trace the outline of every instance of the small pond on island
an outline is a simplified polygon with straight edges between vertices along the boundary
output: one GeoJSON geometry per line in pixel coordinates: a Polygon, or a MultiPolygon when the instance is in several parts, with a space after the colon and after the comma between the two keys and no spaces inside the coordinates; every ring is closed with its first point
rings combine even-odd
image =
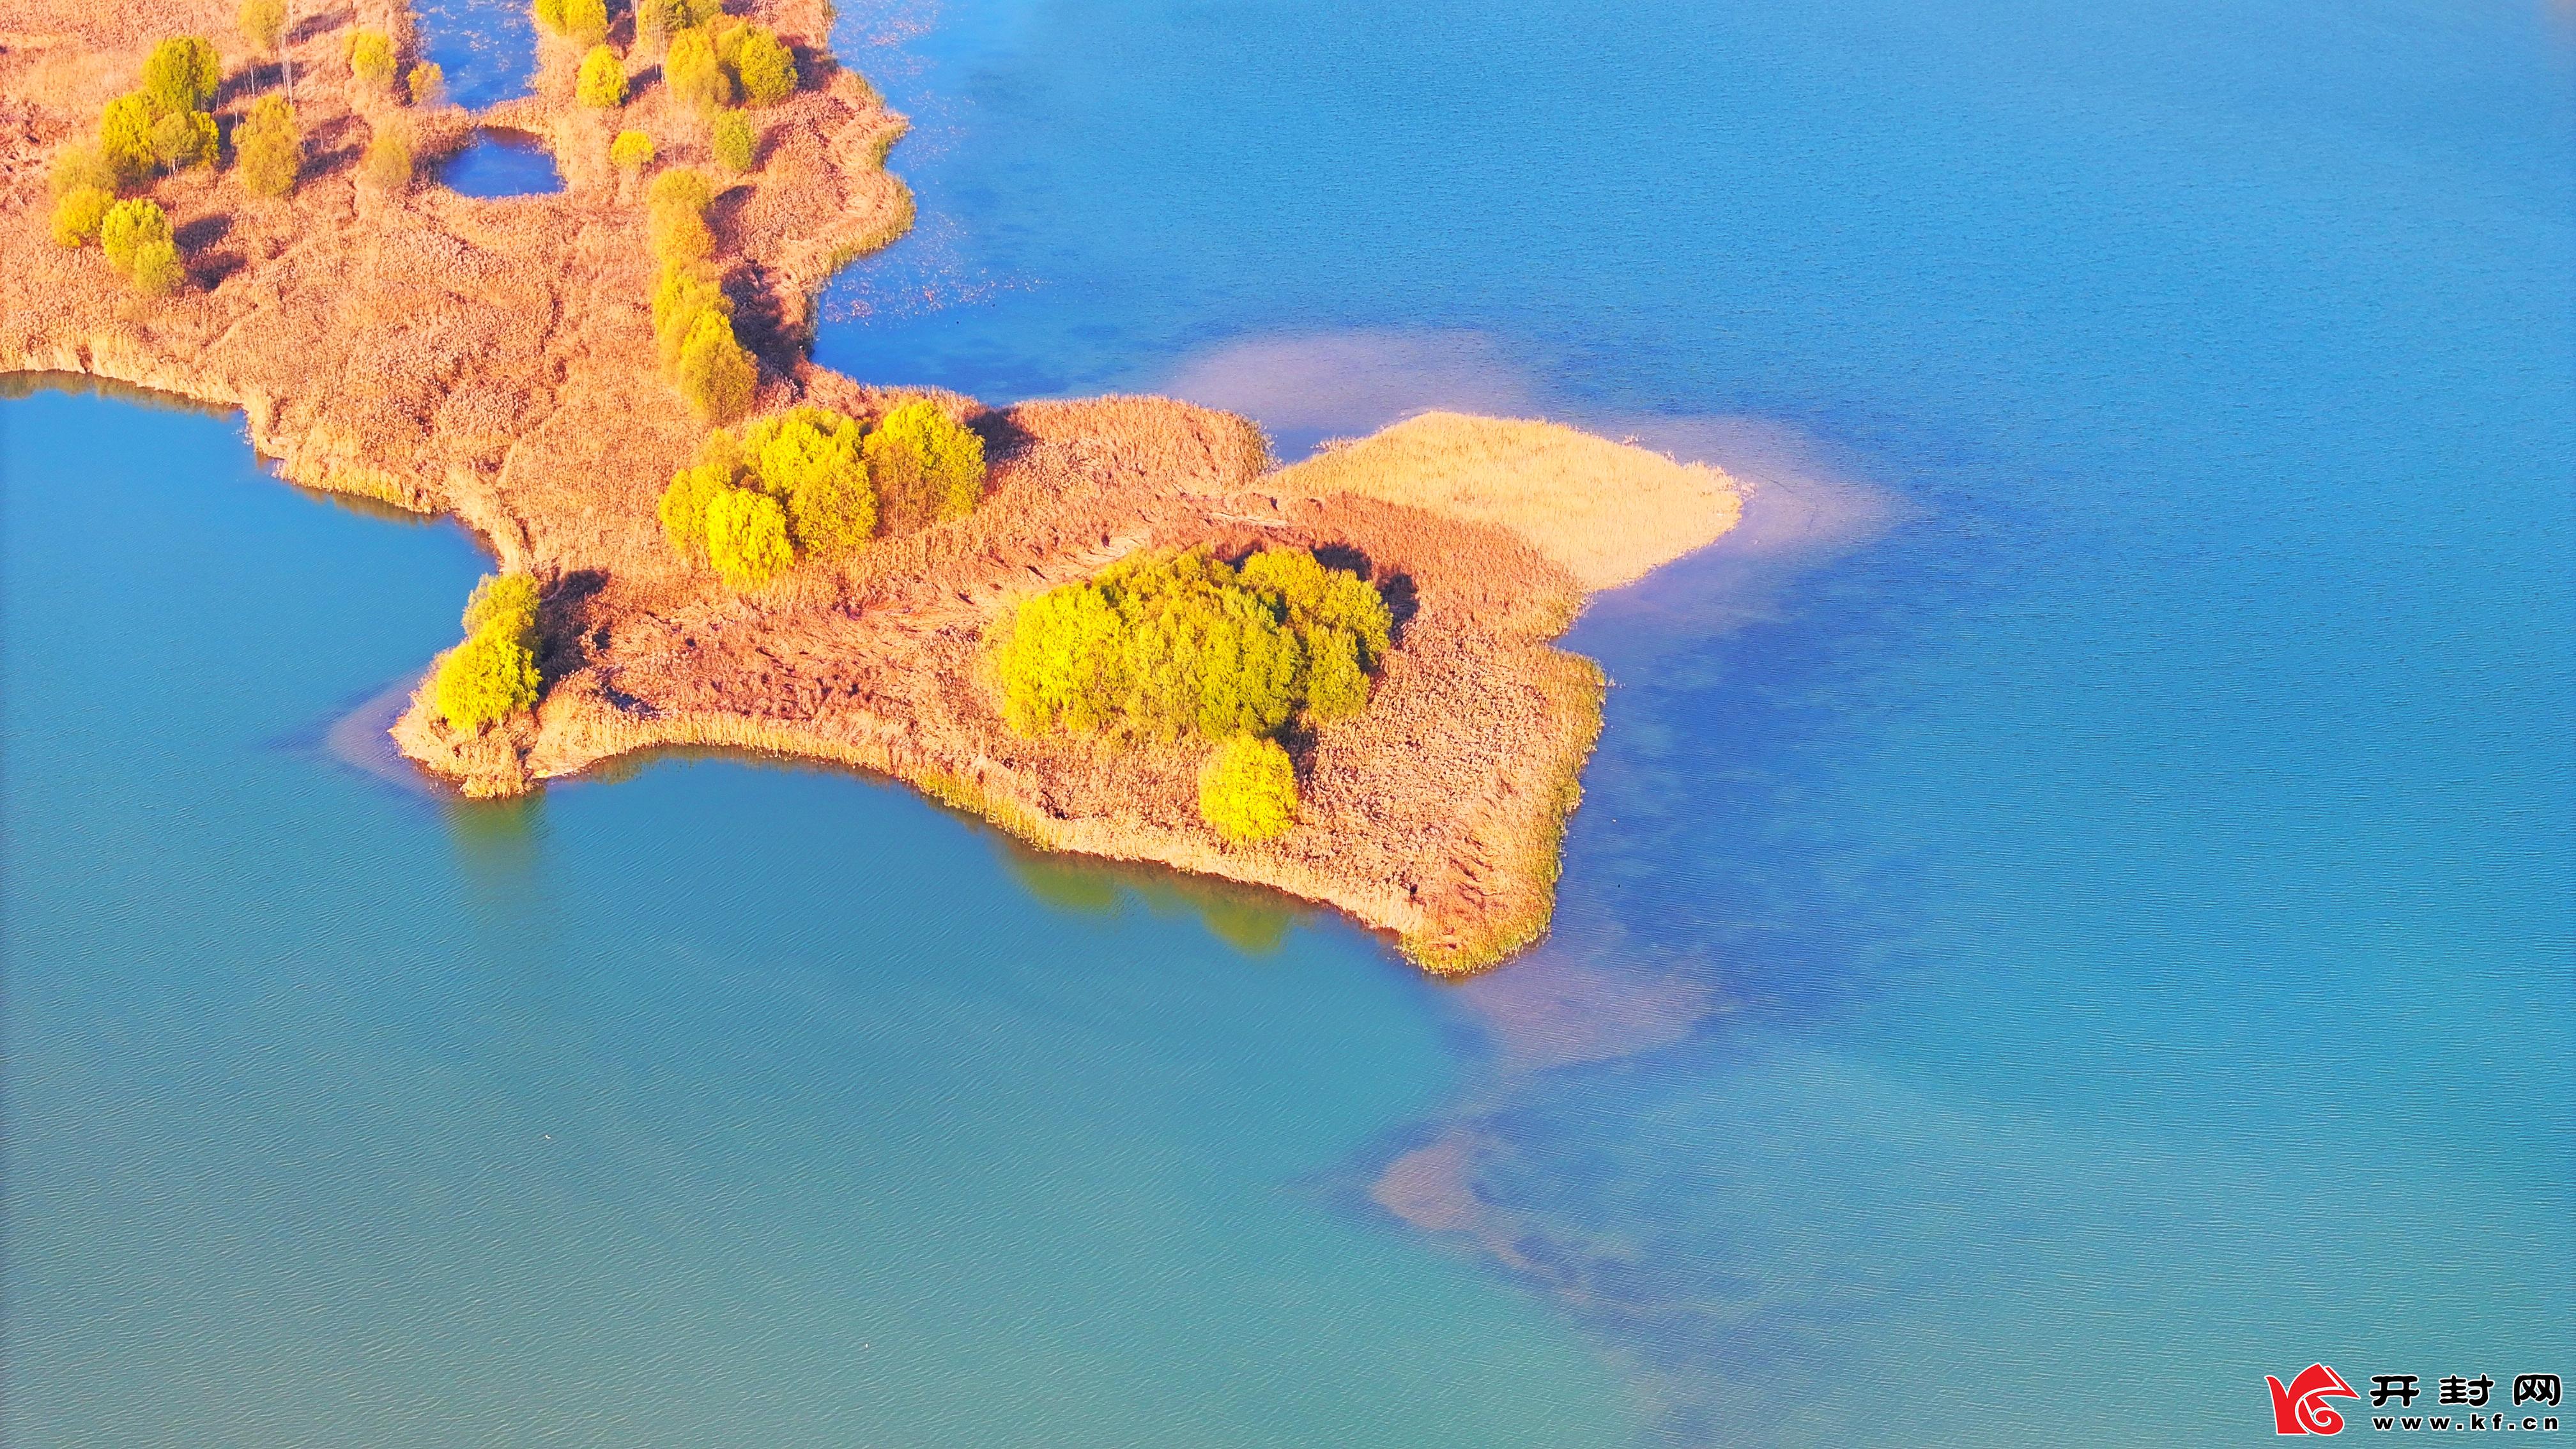
{"type": "Polygon", "coordinates": [[[495,128],[480,129],[466,146],[436,167],[437,182],[460,194],[485,199],[561,192],[563,183],[550,150],[539,137],[524,132],[495,128]]]}

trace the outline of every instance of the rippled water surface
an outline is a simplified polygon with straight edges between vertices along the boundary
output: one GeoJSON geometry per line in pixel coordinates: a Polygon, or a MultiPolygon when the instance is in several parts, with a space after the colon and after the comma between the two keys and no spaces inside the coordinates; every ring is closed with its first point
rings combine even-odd
{"type": "Polygon", "coordinates": [[[258,477],[227,420],[50,391],[4,405],[10,1444],[2271,1443],[2266,1373],[2576,1374],[2576,485],[2576,66],[2567,11],[2541,4],[1828,5],[979,4],[847,11],[835,44],[917,121],[893,162],[922,193],[920,229],[834,285],[820,355],[863,376],[1011,397],[1155,387],[1250,411],[1289,452],[1437,403],[1565,416],[1735,467],[1764,484],[1745,535],[1597,604],[1572,637],[1617,680],[1548,945],[1467,987],[1429,988],[1348,927],[1264,897],[1024,855],[899,790],[839,775],[681,758],[497,810],[445,805],[344,762],[329,729],[442,646],[479,560],[459,534],[354,514],[258,477]]]}

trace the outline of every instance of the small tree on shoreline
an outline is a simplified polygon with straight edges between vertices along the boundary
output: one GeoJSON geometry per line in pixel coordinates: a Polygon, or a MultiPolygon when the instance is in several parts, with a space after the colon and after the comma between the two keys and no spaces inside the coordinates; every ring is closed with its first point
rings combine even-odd
{"type": "Polygon", "coordinates": [[[468,638],[442,658],[433,685],[435,707],[451,727],[475,732],[533,708],[543,685],[536,658],[539,594],[535,579],[521,572],[487,576],[478,583],[461,617],[468,638]]]}
{"type": "Polygon", "coordinates": [[[1275,838],[1294,826],[1298,799],[1293,764],[1283,747],[1271,740],[1238,734],[1221,743],[1203,766],[1199,782],[1199,807],[1202,817],[1231,843],[1248,844],[1275,838]]]}

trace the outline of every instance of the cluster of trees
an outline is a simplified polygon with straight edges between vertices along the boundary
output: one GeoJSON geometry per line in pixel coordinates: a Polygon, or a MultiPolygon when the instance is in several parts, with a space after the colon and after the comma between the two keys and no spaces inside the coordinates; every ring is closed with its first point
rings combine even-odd
{"type": "MultiPolygon", "coordinates": [[[[757,151],[757,131],[738,105],[767,106],[791,96],[800,82],[793,50],[770,28],[725,14],[720,0],[638,0],[636,8],[638,49],[662,49],[662,77],[673,95],[693,106],[709,125],[709,146],[718,162],[736,174],[751,170],[757,151]]],[[[603,0],[533,0],[534,17],[548,31],[588,48],[575,76],[575,100],[598,110],[624,106],[632,90],[625,59],[608,44],[608,14],[603,0]]]]}
{"type": "Polygon", "coordinates": [[[757,107],[778,103],[794,92],[800,79],[792,51],[770,28],[725,14],[710,3],[702,14],[685,0],[671,0],[663,9],[667,20],[689,19],[689,24],[671,31],[663,71],[673,94],[711,115],[738,102],[757,107]]]}
{"type": "Polygon", "coordinates": [[[376,30],[358,29],[350,37],[348,57],[352,77],[371,95],[417,106],[437,105],[444,96],[444,70],[434,62],[420,60],[406,72],[400,69],[395,43],[390,35],[376,30]]]}
{"type": "Polygon", "coordinates": [[[782,101],[796,90],[800,79],[792,50],[770,28],[725,15],[716,0],[640,0],[638,26],[659,26],[668,39],[663,75],[673,94],[693,106],[709,125],[709,147],[717,162],[735,175],[751,171],[756,160],[758,131],[741,106],[764,107],[782,101]]]}
{"type": "Polygon", "coordinates": [[[100,219],[99,238],[106,259],[139,293],[162,297],[176,291],[185,278],[170,222],[159,203],[147,198],[121,200],[108,207],[100,219]]]}
{"type": "Polygon", "coordinates": [[[757,365],[734,331],[732,302],[722,289],[720,271],[711,263],[716,242],[703,217],[715,190],[699,171],[676,167],[655,177],[648,196],[648,233],[661,270],[652,299],[652,316],[663,366],[700,420],[720,425],[733,423],[749,411],[758,383],[757,365]]]}
{"type": "Polygon", "coordinates": [[[439,712],[453,728],[475,731],[534,708],[542,684],[536,657],[539,592],[535,579],[521,572],[487,576],[477,584],[461,617],[467,638],[441,660],[434,683],[434,701],[439,712]]]}
{"type": "Polygon", "coordinates": [[[107,103],[98,127],[97,160],[114,189],[142,185],[158,174],[216,162],[218,151],[217,125],[209,109],[222,77],[220,59],[210,42],[194,36],[168,38],[157,45],[144,64],[138,88],[107,103]]]}
{"type": "MultiPolygon", "coordinates": [[[[438,105],[444,94],[443,69],[433,62],[421,61],[403,73],[394,40],[384,32],[362,29],[353,32],[348,46],[351,75],[368,95],[416,106],[438,105]]],[[[403,121],[379,116],[372,121],[370,141],[360,160],[359,176],[370,185],[389,194],[398,194],[409,189],[416,176],[416,160],[409,130],[403,121]]]]}
{"type": "Polygon", "coordinates": [[[720,428],[709,436],[695,465],[677,471],[659,502],[659,518],[675,551],[713,567],[733,588],[750,589],[765,585],[799,560],[848,557],[875,537],[889,490],[936,490],[955,515],[972,509],[985,476],[981,439],[925,400],[897,407],[872,427],[837,411],[808,406],[756,421],[738,437],[720,428]]]}
{"type": "Polygon", "coordinates": [[[1201,813],[1231,840],[1258,840],[1283,832],[1294,817],[1294,773],[1273,737],[1298,719],[1317,724],[1354,714],[1368,703],[1370,673],[1389,648],[1393,616],[1378,588],[1347,570],[1327,568],[1308,550],[1272,547],[1231,566],[1202,549],[1133,556],[1086,582],[1065,585],[1025,601],[990,637],[1007,718],[1014,729],[1032,735],[1052,729],[1171,739],[1187,732],[1223,743],[1201,780],[1201,813]]]}
{"type": "Polygon", "coordinates": [[[180,287],[185,275],[172,227],[161,205],[146,197],[119,198],[126,192],[147,186],[158,174],[213,164],[219,159],[219,133],[209,109],[222,79],[221,61],[210,43],[198,37],[176,37],[159,42],[143,65],[137,89],[111,100],[102,111],[95,142],[71,146],[58,156],[49,181],[54,203],[50,229],[58,244],[75,249],[97,240],[113,268],[139,292],[164,296],[180,287]]]}
{"type": "MultiPolygon", "coordinates": [[[[112,266],[138,290],[153,296],[172,292],[185,280],[177,245],[164,209],[149,197],[129,196],[165,173],[219,163],[222,139],[211,106],[224,72],[212,43],[197,36],[163,39],[144,62],[138,87],[104,107],[94,141],[69,147],[58,156],[51,178],[53,237],[68,249],[98,241],[112,266]]],[[[274,198],[291,192],[300,176],[304,139],[292,106],[284,96],[269,93],[255,100],[231,133],[236,171],[246,191],[274,198]]],[[[243,0],[240,25],[263,52],[276,55],[286,15],[283,0],[243,0]]],[[[438,68],[433,65],[414,68],[414,93],[439,87],[438,68]]],[[[407,146],[401,158],[405,180],[410,172],[407,146]]]]}
{"type": "Polygon", "coordinates": [[[609,33],[609,18],[605,0],[532,0],[532,15],[538,25],[546,31],[585,46],[600,44],[609,33]]]}

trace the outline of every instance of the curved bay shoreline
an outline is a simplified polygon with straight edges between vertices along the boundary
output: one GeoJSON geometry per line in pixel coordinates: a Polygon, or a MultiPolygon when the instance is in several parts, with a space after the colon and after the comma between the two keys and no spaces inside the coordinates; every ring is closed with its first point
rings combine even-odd
{"type": "MultiPolygon", "coordinates": [[[[0,371],[85,373],[244,411],[252,444],[294,482],[460,519],[508,566],[540,577],[543,696],[533,716],[460,737],[417,695],[392,730],[405,755],[470,795],[513,795],[644,749],[702,745],[765,751],[880,771],[1044,847],[1223,876],[1325,903],[1397,938],[1406,955],[1435,972],[1473,971],[1541,936],[1552,911],[1560,838],[1600,725],[1603,676],[1591,662],[1550,646],[1588,598],[1720,536],[1741,514],[1740,490],[1726,475],[1544,425],[1432,415],[1278,471],[1257,428],[1236,415],[1151,397],[993,407],[930,393],[985,437],[993,465],[985,500],[967,519],[897,529],[845,565],[807,567],[764,593],[737,595],[670,554],[653,501],[704,434],[660,376],[647,306],[653,267],[637,197],[604,167],[567,166],[563,193],[482,201],[427,184],[390,198],[358,185],[354,155],[377,124],[409,124],[426,153],[454,149],[484,123],[550,136],[579,158],[603,121],[568,104],[570,53],[547,40],[535,94],[479,112],[396,107],[335,77],[332,58],[356,23],[410,32],[400,5],[329,12],[291,36],[310,159],[290,198],[253,200],[227,171],[181,173],[154,184],[188,254],[189,284],[167,300],[130,297],[93,250],[63,251],[46,236],[45,170],[165,34],[200,33],[240,50],[221,0],[154,0],[147,20],[103,19],[57,0],[4,0],[0,57],[0,371]],[[1236,554],[1273,543],[1335,551],[1401,599],[1398,637],[1364,713],[1295,740],[1302,794],[1298,828],[1262,846],[1227,846],[1195,813],[1196,750],[1017,736],[1004,725],[980,673],[983,624],[1031,592],[1083,577],[1135,549],[1201,546],[1236,554]]],[[[883,164],[905,121],[827,54],[828,9],[812,0],[760,0],[744,9],[795,44],[807,85],[760,116],[768,133],[759,167],[726,190],[712,216],[746,339],[762,363],[758,413],[806,403],[873,415],[918,392],[871,387],[811,363],[812,296],[837,266],[904,233],[912,198],[883,164]]],[[[704,164],[695,118],[651,85],[617,119],[650,132],[669,164],[704,164]]],[[[228,119],[263,87],[236,70],[216,104],[228,119]]]]}

